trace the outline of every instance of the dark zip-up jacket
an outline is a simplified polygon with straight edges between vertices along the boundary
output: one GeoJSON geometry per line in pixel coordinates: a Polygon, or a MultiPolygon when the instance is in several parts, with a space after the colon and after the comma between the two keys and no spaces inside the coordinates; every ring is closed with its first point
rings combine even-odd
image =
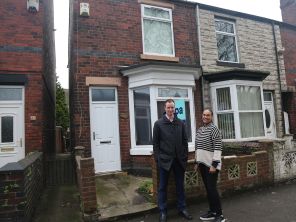
{"type": "Polygon", "coordinates": [[[174,119],[171,123],[164,113],[163,117],[156,121],[154,125],[153,132],[153,147],[154,157],[160,167],[168,171],[170,169],[174,159],[176,158],[185,170],[188,157],[188,140],[186,132],[185,125],[181,120],[176,117],[174,119]]]}

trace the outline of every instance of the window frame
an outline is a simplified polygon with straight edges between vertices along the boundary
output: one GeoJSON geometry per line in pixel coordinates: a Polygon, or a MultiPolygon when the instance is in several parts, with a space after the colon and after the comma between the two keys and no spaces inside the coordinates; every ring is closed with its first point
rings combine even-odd
{"type": "Polygon", "coordinates": [[[234,37],[236,46],[235,48],[236,50],[236,62],[233,61],[219,60],[218,45],[217,48],[217,61],[222,62],[229,63],[233,63],[235,64],[240,63],[239,54],[237,39],[236,26],[236,25],[235,21],[227,20],[228,19],[215,18],[214,21],[216,24],[216,21],[219,21],[228,23],[233,25],[233,27],[234,33],[232,33],[224,32],[216,30],[216,26],[214,24],[216,37],[216,43],[217,41],[217,34],[219,34],[234,37]]]}
{"type": "Polygon", "coordinates": [[[146,55],[164,56],[171,57],[175,57],[175,49],[173,27],[172,9],[168,8],[143,4],[141,4],[141,16],[142,42],[143,54],[146,55]],[[164,22],[170,23],[171,31],[172,45],[172,49],[173,53],[171,54],[164,54],[147,52],[145,48],[145,38],[144,21],[145,19],[164,22]],[[145,8],[155,8],[163,10],[169,12],[170,18],[171,19],[164,19],[147,16],[144,15],[144,12],[145,8]]]}
{"type": "Polygon", "coordinates": [[[111,104],[118,103],[118,101],[117,88],[115,87],[99,87],[95,86],[97,87],[90,87],[89,94],[89,103],[92,104],[111,104]],[[96,90],[97,89],[110,89],[114,90],[114,92],[115,96],[114,101],[93,101],[92,94],[92,90],[96,90]]]}
{"type": "Polygon", "coordinates": [[[175,99],[183,99],[189,102],[190,113],[191,123],[191,131],[192,141],[188,143],[189,151],[194,151],[195,133],[195,121],[194,98],[193,91],[192,87],[182,87],[171,85],[145,85],[129,89],[129,102],[130,124],[131,145],[130,154],[133,155],[150,155],[153,151],[153,145],[136,145],[136,134],[135,119],[134,104],[134,100],[133,93],[135,89],[146,88],[148,87],[150,92],[150,101],[151,123],[152,137],[153,135],[153,129],[154,123],[158,120],[157,105],[157,101],[164,101],[169,98],[175,99]],[[180,97],[158,97],[158,88],[171,88],[186,89],[188,93],[188,98],[180,97]]]}
{"type": "Polygon", "coordinates": [[[213,116],[213,121],[217,126],[218,124],[218,120],[217,115],[221,113],[233,113],[234,117],[235,138],[231,139],[223,139],[223,141],[235,141],[240,140],[245,141],[257,139],[262,139],[266,138],[266,128],[265,124],[266,120],[265,117],[264,108],[263,87],[262,82],[254,81],[232,80],[228,81],[225,81],[210,83],[210,87],[212,100],[213,116]],[[263,128],[264,136],[253,137],[243,138],[241,137],[240,122],[239,114],[242,113],[249,113],[247,112],[252,112],[256,113],[261,112],[263,117],[263,128]],[[261,105],[261,110],[239,110],[238,106],[237,93],[237,86],[249,86],[260,87],[261,105]],[[225,88],[227,87],[231,88],[230,89],[230,100],[232,105],[232,109],[230,110],[222,111],[218,111],[217,104],[217,99],[216,90],[220,88],[225,88]]]}
{"type": "Polygon", "coordinates": [[[4,85],[0,85],[0,88],[5,89],[3,88],[10,89],[21,89],[21,99],[19,100],[0,100],[0,105],[3,104],[24,104],[24,100],[25,96],[24,87],[22,86],[17,86],[11,85],[13,86],[4,85]]]}

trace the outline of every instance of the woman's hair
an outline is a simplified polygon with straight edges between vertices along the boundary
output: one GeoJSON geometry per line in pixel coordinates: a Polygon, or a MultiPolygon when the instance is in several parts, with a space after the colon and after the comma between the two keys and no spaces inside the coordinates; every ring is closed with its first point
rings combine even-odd
{"type": "Polygon", "coordinates": [[[206,108],[202,111],[205,112],[203,111],[208,111],[212,114],[210,115],[213,116],[213,112],[210,108],[206,108]]]}

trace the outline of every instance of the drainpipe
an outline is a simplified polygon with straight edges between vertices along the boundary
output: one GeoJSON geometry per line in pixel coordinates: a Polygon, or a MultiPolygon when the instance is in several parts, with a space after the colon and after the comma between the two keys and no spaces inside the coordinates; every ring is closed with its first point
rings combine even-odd
{"type": "Polygon", "coordinates": [[[283,105],[282,92],[281,79],[280,74],[281,76],[280,69],[279,60],[278,56],[278,52],[276,36],[274,25],[275,27],[275,25],[274,21],[271,22],[272,28],[274,42],[275,52],[276,59],[277,71],[277,73],[279,86],[281,106],[281,115],[283,124],[282,125],[283,134],[285,133],[285,129],[283,111],[283,105]]]}
{"type": "Polygon", "coordinates": [[[200,62],[201,74],[201,92],[202,104],[201,102],[202,108],[201,106],[203,112],[205,104],[204,99],[204,79],[202,63],[202,56],[201,43],[200,26],[199,10],[199,6],[200,5],[196,4],[196,16],[197,32],[198,39],[199,55],[200,62]]]}

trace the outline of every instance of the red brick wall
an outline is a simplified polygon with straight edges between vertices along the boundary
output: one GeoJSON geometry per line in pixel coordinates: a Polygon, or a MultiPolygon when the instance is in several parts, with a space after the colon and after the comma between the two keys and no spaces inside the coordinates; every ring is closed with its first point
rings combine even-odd
{"type": "MultiPolygon", "coordinates": [[[[296,58],[296,27],[293,29],[285,26],[281,26],[281,34],[282,42],[283,46],[285,49],[283,53],[284,57],[285,68],[286,74],[287,84],[290,86],[295,86],[296,84],[296,62],[295,64],[296,58]]],[[[295,20],[295,25],[296,25],[296,21],[295,20]]]]}
{"type": "MultiPolygon", "coordinates": [[[[219,176],[218,185],[219,192],[223,195],[236,191],[249,189],[253,187],[262,186],[268,184],[273,183],[273,172],[272,143],[268,142],[263,142],[259,144],[258,151],[253,153],[252,155],[247,155],[228,158],[222,157],[222,169],[219,176]],[[239,167],[239,178],[234,179],[230,179],[228,171],[230,167],[237,164],[239,167]],[[252,176],[248,176],[247,171],[248,173],[247,164],[249,162],[257,162],[257,175],[252,176]]],[[[185,182],[185,187],[186,195],[187,199],[191,199],[195,198],[199,196],[205,196],[206,194],[202,180],[202,179],[198,172],[197,177],[197,183],[189,185],[185,182]]],[[[157,192],[159,181],[159,174],[154,160],[151,157],[152,170],[153,188],[153,192],[154,200],[157,200],[157,192]]],[[[173,173],[171,173],[169,181],[168,190],[168,199],[170,202],[176,199],[175,189],[175,185],[173,173]]],[[[194,169],[194,159],[188,161],[186,172],[191,173],[195,172],[194,169]]],[[[193,182],[192,177],[188,181],[193,182]]],[[[186,181],[186,175],[184,180],[186,181]]]]}
{"type": "Polygon", "coordinates": [[[27,12],[27,1],[9,0],[2,0],[0,7],[1,22],[0,33],[0,44],[2,47],[6,47],[6,50],[0,50],[0,71],[25,72],[31,71],[38,72],[42,72],[42,56],[41,52],[43,44],[43,17],[44,11],[41,3],[40,11],[34,14],[27,12]]]}
{"type": "Polygon", "coordinates": [[[96,187],[95,181],[94,160],[93,158],[81,158],[81,156],[76,156],[76,160],[77,168],[76,170],[77,174],[77,181],[79,188],[80,196],[82,205],[82,209],[83,213],[90,214],[96,213],[97,211],[96,187]]]}
{"type": "MultiPolygon", "coordinates": [[[[294,87],[296,86],[296,62],[295,64],[296,58],[296,20],[296,0],[281,0],[281,8],[282,12],[283,22],[291,24],[295,26],[295,27],[284,25],[281,26],[281,37],[283,46],[285,49],[284,54],[284,59],[286,76],[287,84],[294,87]]],[[[296,135],[296,113],[295,115],[296,105],[295,92],[285,94],[284,99],[284,105],[285,111],[287,111],[289,115],[290,133],[296,135]]]]}
{"type": "MultiPolygon", "coordinates": [[[[141,12],[140,4],[134,0],[117,1],[109,0],[89,0],[90,8],[90,17],[81,17],[76,13],[79,13],[79,0],[72,0],[70,7],[70,37],[71,41],[70,62],[70,103],[72,143],[72,147],[77,146],[85,146],[87,150],[85,155],[90,156],[90,145],[89,93],[89,88],[85,84],[85,76],[115,77],[122,76],[119,71],[119,66],[137,64],[148,62],[147,60],[141,60],[139,55],[143,53],[142,47],[141,12]]],[[[176,56],[180,58],[180,64],[195,65],[199,63],[198,47],[195,12],[195,8],[193,4],[182,2],[163,1],[176,5],[173,11],[173,20],[175,47],[176,56]]],[[[138,156],[131,157],[129,153],[130,147],[130,138],[128,100],[128,78],[122,77],[122,84],[118,89],[120,137],[121,158],[123,166],[128,166],[140,164],[144,166],[148,166],[147,157],[138,156]]],[[[197,86],[196,95],[198,94],[199,88],[197,86]]],[[[200,101],[195,101],[198,105],[200,101]]],[[[196,110],[200,110],[197,106],[196,110]]]]}
{"type": "Polygon", "coordinates": [[[27,76],[28,82],[25,86],[25,139],[26,153],[36,150],[52,151],[54,146],[55,110],[55,66],[53,22],[53,5],[52,0],[46,0],[40,1],[39,10],[37,13],[31,13],[27,11],[27,1],[11,0],[2,0],[0,6],[0,21],[1,25],[0,30],[0,75],[21,74],[27,76]],[[35,121],[30,120],[30,116],[37,116],[35,121]]]}
{"type": "Polygon", "coordinates": [[[13,163],[8,167],[4,168],[6,169],[1,168],[0,173],[0,221],[32,221],[32,217],[43,191],[44,185],[43,181],[44,177],[43,172],[43,166],[42,155],[39,151],[35,153],[30,155],[25,158],[17,163],[13,163]]]}
{"type": "Polygon", "coordinates": [[[41,150],[42,146],[42,125],[44,121],[42,97],[40,96],[42,91],[42,85],[39,83],[42,82],[41,73],[28,74],[28,83],[25,87],[25,138],[26,154],[35,150],[41,150]],[[30,117],[32,116],[36,116],[36,120],[31,120],[30,117]]]}
{"type": "Polygon", "coordinates": [[[289,122],[290,130],[290,134],[294,134],[294,138],[296,134],[296,111],[295,113],[296,107],[296,93],[294,92],[289,92],[291,93],[286,93],[284,97],[284,106],[289,115],[289,122]]]}
{"type": "Polygon", "coordinates": [[[281,8],[283,21],[292,24],[296,24],[296,12],[295,14],[296,6],[296,1],[294,0],[280,0],[280,4],[281,8]]]}

